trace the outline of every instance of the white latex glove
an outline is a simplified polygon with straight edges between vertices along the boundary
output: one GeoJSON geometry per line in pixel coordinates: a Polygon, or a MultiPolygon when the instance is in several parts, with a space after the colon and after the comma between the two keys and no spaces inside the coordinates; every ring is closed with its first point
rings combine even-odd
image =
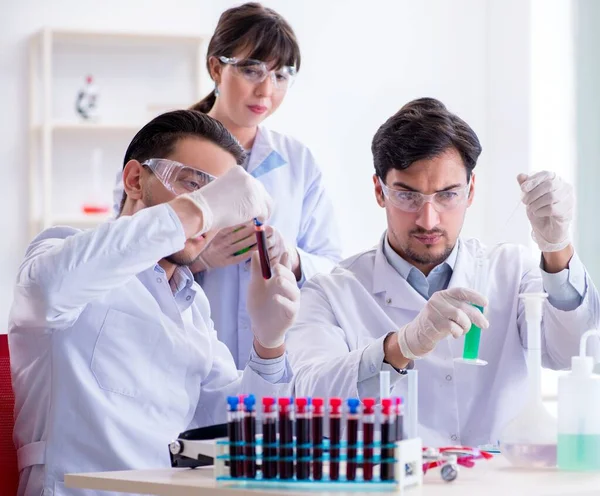
{"type": "Polygon", "coordinates": [[[532,175],[519,174],[517,179],[524,194],[522,200],[526,207],[527,214],[532,227],[532,237],[542,252],[553,252],[562,250],[570,244],[570,225],[572,221],[575,201],[573,187],[564,181],[553,172],[543,171],[532,175]]]}
{"type": "Polygon", "coordinates": [[[212,229],[220,229],[240,224],[255,218],[263,221],[269,218],[271,214],[273,201],[261,183],[250,175],[241,166],[237,166],[220,177],[198,190],[182,196],[190,198],[196,205],[203,215],[203,228],[196,236],[204,233],[212,229]]]}
{"type": "Polygon", "coordinates": [[[257,252],[252,255],[251,266],[251,277],[247,295],[247,309],[251,320],[253,333],[258,342],[265,348],[276,348],[283,345],[287,329],[294,323],[299,308],[300,298],[300,291],[297,286],[296,279],[290,268],[287,254],[283,255],[282,262],[271,268],[272,277],[266,281],[262,276],[259,257],[257,252]]]}
{"type": "Polygon", "coordinates": [[[276,230],[273,226],[267,225],[265,227],[265,232],[267,239],[267,245],[271,264],[275,264],[279,262],[284,254],[287,252],[291,270],[294,272],[299,268],[300,260],[299,255],[295,247],[287,244],[280,232],[276,230]]]}
{"type": "Polygon", "coordinates": [[[450,335],[457,339],[469,331],[472,323],[482,329],[489,328],[489,323],[479,309],[475,308],[472,304],[484,307],[488,305],[487,299],[475,291],[464,288],[451,288],[451,289],[435,292],[415,319],[398,331],[398,342],[402,355],[409,360],[413,360],[423,356],[432,351],[438,342],[450,335]]]}
{"type": "Polygon", "coordinates": [[[202,251],[198,258],[199,263],[191,268],[193,273],[209,269],[223,267],[240,263],[249,259],[256,248],[256,238],[254,224],[252,221],[228,228],[221,229],[202,251]]]}

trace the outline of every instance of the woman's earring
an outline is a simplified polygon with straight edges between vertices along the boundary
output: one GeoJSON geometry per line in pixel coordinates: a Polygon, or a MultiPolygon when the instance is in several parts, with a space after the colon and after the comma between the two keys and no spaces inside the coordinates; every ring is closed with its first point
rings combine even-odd
{"type": "Polygon", "coordinates": [[[215,82],[215,86],[214,91],[215,96],[219,96],[220,92],[219,91],[218,86],[215,82]]]}

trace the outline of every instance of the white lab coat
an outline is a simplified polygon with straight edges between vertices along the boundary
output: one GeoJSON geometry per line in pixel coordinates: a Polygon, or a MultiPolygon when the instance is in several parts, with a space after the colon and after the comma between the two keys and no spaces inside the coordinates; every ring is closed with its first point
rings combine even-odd
{"type": "MultiPolygon", "coordinates": [[[[33,241],[19,270],[9,327],[12,375],[16,401],[16,420],[14,433],[21,471],[20,495],[31,496],[47,495],[66,496],[100,494],[65,488],[63,480],[64,473],[169,467],[168,443],[185,429],[225,421],[226,395],[243,392],[264,395],[289,395],[290,384],[270,384],[249,367],[242,373],[237,371],[229,351],[217,338],[211,319],[208,300],[191,275],[177,278],[182,287],[175,293],[156,261],[183,248],[186,239],[181,224],[169,205],[160,205],[102,225],[95,230],[83,232],[65,227],[48,229],[33,241]]],[[[292,372],[288,367],[284,381],[288,383],[292,372]]]]}
{"type": "MultiPolygon", "coordinates": [[[[333,206],[324,188],[320,169],[309,149],[295,139],[260,126],[250,154],[247,171],[261,182],[274,200],[274,212],[268,223],[277,229],[286,241],[297,246],[304,279],[308,279],[317,273],[328,273],[341,259],[341,242],[334,216],[333,206]]],[[[198,275],[197,279],[209,299],[213,319],[219,338],[230,349],[238,368],[243,368],[248,360],[253,338],[246,308],[247,292],[250,275],[248,262],[210,270],[198,275]]],[[[122,178],[120,173],[114,193],[115,208],[119,207],[123,194],[122,178]]]]}
{"type": "MultiPolygon", "coordinates": [[[[418,409],[420,434],[426,445],[478,445],[497,442],[503,426],[517,414],[527,395],[526,330],[523,305],[517,297],[519,293],[542,291],[542,280],[539,268],[523,246],[505,244],[496,250],[490,263],[488,319],[491,327],[481,334],[480,357],[489,363],[484,367],[454,363],[453,358],[462,356],[464,339],[445,338],[427,357],[413,362],[419,373],[418,409]]],[[[369,396],[378,396],[377,376],[383,364],[371,360],[373,349],[381,349],[384,337],[414,319],[427,302],[387,261],[380,245],[346,260],[329,275],[318,275],[302,287],[299,317],[287,336],[287,345],[296,379],[296,395],[355,397],[359,395],[357,384],[360,370],[371,372],[369,396]]],[[[577,309],[567,312],[556,309],[545,303],[542,327],[542,359],[545,367],[558,369],[570,367],[570,357],[578,353],[579,338],[585,330],[597,327],[600,320],[600,298],[587,274],[587,290],[582,303],[577,309]]],[[[448,287],[473,287],[476,248],[481,244],[476,239],[460,241],[456,264],[448,287]]],[[[393,395],[406,396],[406,379],[395,371],[393,395]]],[[[589,346],[598,360],[598,339],[589,346]]]]}
{"type": "MultiPolygon", "coordinates": [[[[298,247],[304,279],[308,279],[320,272],[328,273],[341,258],[341,245],[332,205],[324,189],[320,170],[308,148],[294,138],[260,127],[251,151],[247,171],[261,182],[275,201],[274,212],[268,223],[276,228],[287,242],[294,244],[298,247]]],[[[253,339],[246,307],[247,291],[250,274],[248,263],[241,264],[207,271],[198,279],[211,304],[213,318],[219,337],[230,349],[239,368],[246,364],[253,339]]]]}

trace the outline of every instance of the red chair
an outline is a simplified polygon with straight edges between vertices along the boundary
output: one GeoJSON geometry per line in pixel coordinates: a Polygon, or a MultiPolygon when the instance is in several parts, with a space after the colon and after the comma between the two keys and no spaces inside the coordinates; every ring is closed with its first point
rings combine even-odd
{"type": "Polygon", "coordinates": [[[8,341],[8,336],[5,334],[0,334],[0,495],[4,496],[17,495],[18,480],[19,476],[17,465],[17,455],[13,440],[14,412],[14,397],[11,380],[8,341]]]}

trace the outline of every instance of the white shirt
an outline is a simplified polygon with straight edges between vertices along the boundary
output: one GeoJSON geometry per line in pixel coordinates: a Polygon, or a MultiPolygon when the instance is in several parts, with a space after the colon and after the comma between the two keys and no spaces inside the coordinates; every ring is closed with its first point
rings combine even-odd
{"type": "Polygon", "coordinates": [[[168,443],[186,429],[225,421],[226,395],[244,393],[263,395],[289,395],[291,374],[286,359],[260,360],[255,354],[243,374],[237,371],[227,347],[218,341],[210,316],[209,302],[187,268],[178,268],[170,281],[157,261],[184,248],[185,237],[181,223],[169,205],[164,204],[103,224],[94,230],[83,232],[67,227],[52,228],[40,234],[29,247],[19,271],[9,326],[12,376],[16,403],[15,437],[21,471],[19,495],[54,494],[58,496],[92,494],[64,488],[64,473],[169,467],[168,443]]]}
{"type": "MultiPolygon", "coordinates": [[[[393,395],[406,396],[406,381],[388,365],[383,364],[383,342],[387,334],[414,320],[427,301],[406,279],[391,266],[384,253],[382,240],[378,246],[345,260],[329,275],[318,275],[306,283],[302,289],[299,317],[287,336],[288,351],[295,373],[296,395],[356,397],[378,396],[378,375],[381,370],[391,370],[393,395]]],[[[435,446],[451,444],[476,445],[494,443],[499,439],[502,429],[519,411],[527,394],[526,329],[523,306],[518,299],[518,293],[542,291],[543,285],[540,269],[523,247],[506,244],[496,249],[490,262],[488,319],[491,327],[481,336],[480,357],[489,363],[483,368],[453,362],[462,355],[464,339],[445,338],[428,356],[413,363],[419,372],[419,429],[425,445],[435,446]]],[[[581,303],[571,311],[559,310],[546,301],[542,326],[542,359],[545,367],[558,369],[570,367],[570,357],[578,353],[579,337],[588,329],[597,327],[600,321],[600,297],[584,269],[582,281],[573,280],[573,286],[586,288],[581,303]]],[[[473,239],[462,240],[459,244],[449,287],[473,287],[475,257],[480,243],[473,239]]],[[[600,340],[590,341],[589,350],[600,358],[600,340]]]]}

